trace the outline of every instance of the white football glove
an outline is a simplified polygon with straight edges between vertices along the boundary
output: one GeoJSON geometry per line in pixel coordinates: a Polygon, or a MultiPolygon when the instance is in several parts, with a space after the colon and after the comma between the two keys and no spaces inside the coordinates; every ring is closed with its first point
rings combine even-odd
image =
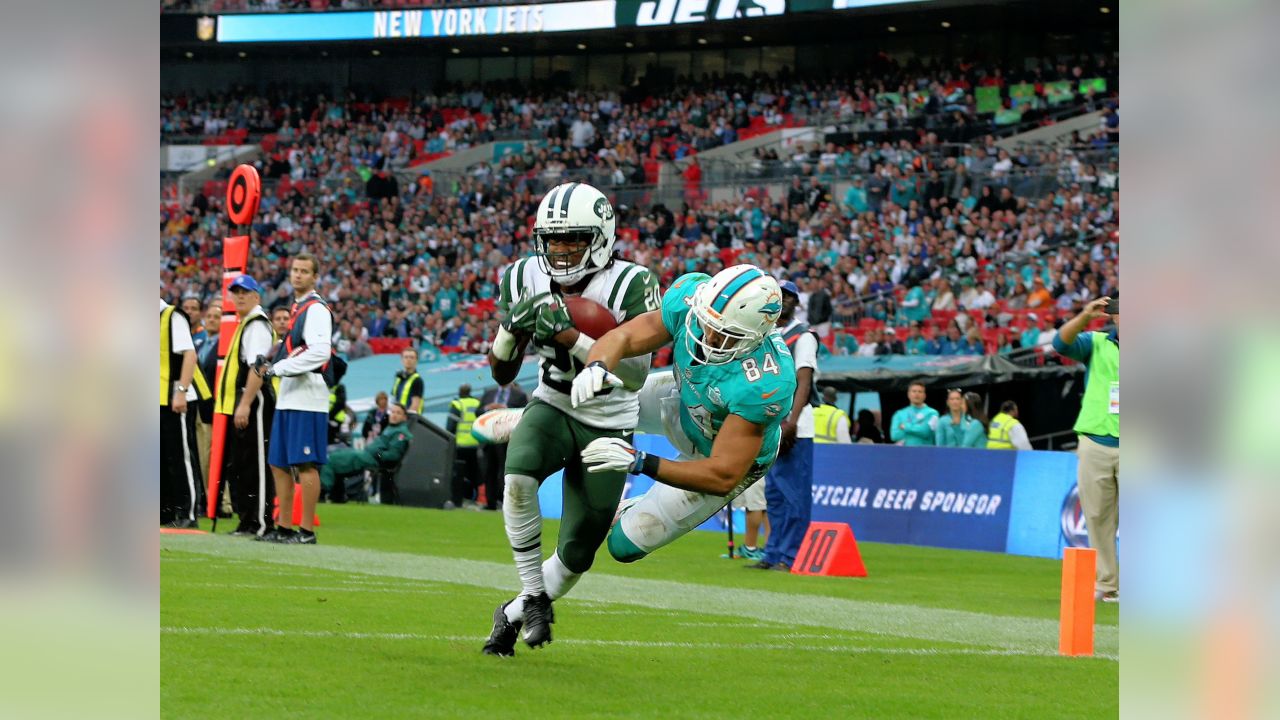
{"type": "Polygon", "coordinates": [[[572,406],[576,408],[581,404],[590,400],[599,394],[606,388],[620,387],[624,384],[619,377],[607,370],[603,363],[599,361],[595,361],[585,367],[575,378],[572,384],[571,398],[572,406]]]}
{"type": "Polygon", "coordinates": [[[581,454],[582,461],[588,466],[588,471],[592,473],[607,472],[628,472],[634,474],[641,472],[646,454],[637,450],[628,442],[619,438],[605,438],[595,439],[585,447],[581,454]]]}

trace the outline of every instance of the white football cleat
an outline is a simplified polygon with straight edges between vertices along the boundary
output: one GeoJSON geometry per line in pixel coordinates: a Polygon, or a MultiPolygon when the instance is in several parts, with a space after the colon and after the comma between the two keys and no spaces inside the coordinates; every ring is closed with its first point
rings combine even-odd
{"type": "Polygon", "coordinates": [[[471,429],[472,436],[482,444],[504,444],[508,442],[523,414],[524,408],[500,408],[481,414],[474,422],[471,429]]]}

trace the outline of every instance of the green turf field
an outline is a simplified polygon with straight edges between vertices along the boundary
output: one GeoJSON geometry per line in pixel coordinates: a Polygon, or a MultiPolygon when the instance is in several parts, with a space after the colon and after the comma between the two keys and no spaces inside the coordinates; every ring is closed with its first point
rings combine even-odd
{"type": "MultiPolygon", "coordinates": [[[[743,561],[722,560],[724,536],[697,531],[635,565],[620,565],[602,551],[595,567],[555,609],[554,643],[535,652],[520,643],[515,659],[480,655],[495,606],[519,589],[499,514],[354,505],[321,505],[320,546],[278,546],[222,536],[161,536],[162,712],[164,717],[310,718],[543,717],[762,718],[1098,718],[1118,715],[1118,609],[1098,604],[1097,658],[1056,657],[1059,562],[1002,555],[862,543],[869,577],[855,580],[742,570],[743,561]]],[[[554,522],[543,537],[549,549],[554,522]]]]}

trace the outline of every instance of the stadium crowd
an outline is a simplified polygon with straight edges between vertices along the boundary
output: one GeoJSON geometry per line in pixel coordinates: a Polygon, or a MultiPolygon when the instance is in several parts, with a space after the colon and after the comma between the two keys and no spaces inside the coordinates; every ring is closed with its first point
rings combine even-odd
{"type": "MultiPolygon", "coordinates": [[[[749,261],[798,283],[811,322],[822,330],[829,352],[867,355],[995,353],[1050,343],[1054,324],[1076,312],[1085,300],[1114,292],[1118,283],[1118,107],[1113,99],[1099,128],[1069,149],[1001,148],[990,135],[965,144],[945,143],[922,126],[915,140],[829,142],[785,149],[767,174],[760,163],[739,165],[731,199],[702,185],[696,132],[736,126],[739,111],[755,118],[803,103],[821,103],[848,91],[756,79],[740,101],[724,102],[724,94],[674,95],[627,105],[611,95],[564,96],[537,107],[475,90],[423,100],[416,108],[324,99],[165,97],[161,109],[166,131],[177,134],[272,131],[257,164],[268,187],[252,236],[256,253],[249,272],[262,282],[266,307],[290,298],[285,259],[305,249],[320,255],[323,275],[318,287],[334,305],[336,347],[354,358],[371,352],[370,338],[407,337],[438,349],[484,352],[496,329],[494,292],[503,265],[531,251],[527,221],[545,189],[568,178],[627,188],[654,178],[646,163],[685,157],[684,202],[655,202],[649,187],[617,196],[621,254],[657,270],[665,283],[685,272],[749,261]],[[459,131],[464,143],[481,139],[444,122],[445,110],[459,106],[488,111],[495,127],[521,127],[543,122],[543,140],[457,177],[395,173],[413,162],[417,142],[459,131]],[[780,176],[791,184],[770,196],[762,185],[780,176]],[[721,103],[708,111],[695,98],[721,103]]],[[[171,182],[161,208],[162,296],[218,301],[221,239],[227,232],[220,186],[184,194],[171,182]]],[[[473,114],[454,121],[475,124],[473,114]]]]}

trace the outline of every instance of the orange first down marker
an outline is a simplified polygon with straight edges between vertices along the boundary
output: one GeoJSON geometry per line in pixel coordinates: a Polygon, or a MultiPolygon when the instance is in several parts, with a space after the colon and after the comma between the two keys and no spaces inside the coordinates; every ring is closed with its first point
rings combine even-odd
{"type": "Polygon", "coordinates": [[[1091,656],[1094,650],[1095,599],[1094,593],[1096,550],[1089,548],[1068,548],[1064,550],[1061,597],[1059,654],[1066,656],[1091,656]]]}

